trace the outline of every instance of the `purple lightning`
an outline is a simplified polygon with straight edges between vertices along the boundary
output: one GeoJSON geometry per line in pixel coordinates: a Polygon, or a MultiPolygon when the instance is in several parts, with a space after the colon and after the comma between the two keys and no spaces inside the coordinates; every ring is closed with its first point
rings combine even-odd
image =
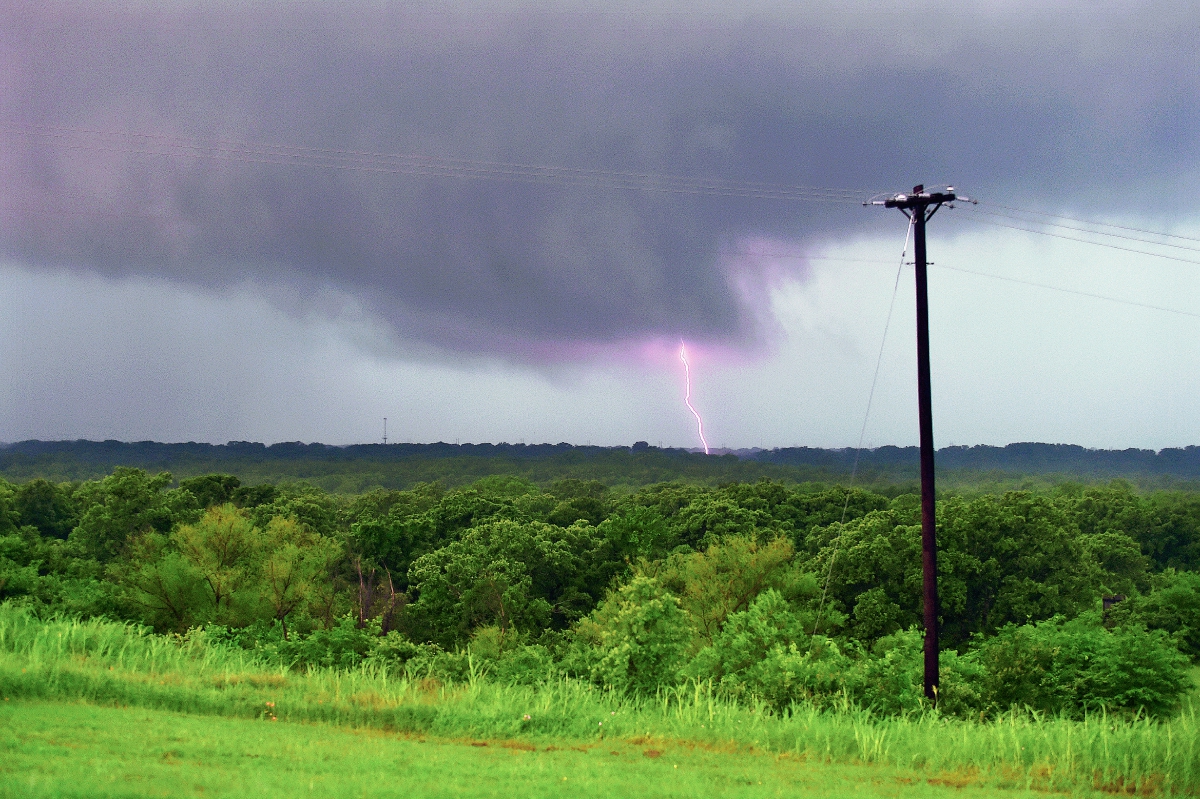
{"type": "Polygon", "coordinates": [[[697,421],[698,431],[699,436],[704,448],[705,454],[709,455],[709,446],[704,434],[702,418],[691,403],[691,388],[690,369],[687,358],[686,352],[686,348],[681,338],[679,357],[685,368],[685,404],[697,421]]]}

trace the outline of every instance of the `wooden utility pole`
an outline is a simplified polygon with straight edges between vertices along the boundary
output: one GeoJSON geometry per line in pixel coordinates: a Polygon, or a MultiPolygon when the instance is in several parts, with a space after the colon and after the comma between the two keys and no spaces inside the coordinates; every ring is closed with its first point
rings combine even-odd
{"type": "Polygon", "coordinates": [[[926,192],[923,185],[916,185],[910,193],[903,193],[869,203],[900,210],[911,219],[914,229],[916,288],[917,347],[921,490],[922,530],[923,620],[925,629],[924,648],[924,691],[927,698],[936,705],[939,685],[939,615],[937,581],[937,557],[935,511],[935,475],[929,347],[929,317],[927,284],[926,223],[942,205],[958,199],[952,186],[943,192],[926,192]]]}

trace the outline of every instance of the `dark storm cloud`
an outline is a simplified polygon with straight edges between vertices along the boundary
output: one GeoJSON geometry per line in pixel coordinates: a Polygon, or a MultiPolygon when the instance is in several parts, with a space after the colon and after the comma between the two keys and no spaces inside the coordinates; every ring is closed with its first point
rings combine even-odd
{"type": "Polygon", "coordinates": [[[553,356],[617,341],[683,336],[733,345],[752,345],[763,333],[761,292],[779,266],[729,254],[751,237],[803,242],[870,230],[878,221],[852,203],[811,203],[617,188],[613,172],[873,190],[947,179],[994,198],[1109,212],[1151,186],[1159,203],[1180,199],[1196,164],[1200,89],[1193,39],[1200,15],[1186,4],[1075,4],[1038,8],[931,8],[917,16],[908,3],[781,11],[765,6],[735,15],[663,5],[628,13],[498,6],[446,9],[408,4],[121,6],[73,4],[6,11],[1,42],[0,247],[23,263],[165,277],[214,288],[252,281],[349,292],[388,321],[399,335],[455,350],[553,356]],[[600,186],[551,178],[528,182],[403,173],[360,158],[352,169],[329,153],[256,154],[222,141],[463,159],[601,170],[600,186]]]}

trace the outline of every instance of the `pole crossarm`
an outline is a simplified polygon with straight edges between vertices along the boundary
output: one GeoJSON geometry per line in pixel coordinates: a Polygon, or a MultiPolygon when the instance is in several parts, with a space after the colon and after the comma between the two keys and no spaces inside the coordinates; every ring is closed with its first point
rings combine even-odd
{"type": "Polygon", "coordinates": [[[949,187],[944,191],[926,191],[924,185],[916,185],[911,192],[894,194],[882,199],[873,199],[862,204],[867,205],[873,205],[899,209],[911,218],[911,212],[918,209],[923,210],[926,222],[942,205],[958,200],[972,203],[976,201],[956,193],[954,187],[949,187]]]}
{"type": "Polygon", "coordinates": [[[917,186],[912,194],[904,193],[897,194],[881,202],[886,208],[912,209],[932,205],[938,206],[956,200],[957,196],[953,191],[941,192],[925,192],[922,186],[917,186]]]}

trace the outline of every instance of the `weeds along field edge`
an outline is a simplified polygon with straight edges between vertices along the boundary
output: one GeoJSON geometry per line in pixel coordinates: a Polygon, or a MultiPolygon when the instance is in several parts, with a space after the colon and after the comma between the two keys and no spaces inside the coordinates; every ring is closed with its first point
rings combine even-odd
{"type": "Polygon", "coordinates": [[[966,722],[928,714],[882,717],[847,703],[827,710],[799,704],[779,715],[762,705],[732,703],[706,683],[694,683],[647,697],[626,697],[577,680],[562,679],[534,686],[499,685],[476,675],[459,685],[395,674],[375,665],[349,670],[321,669],[299,672],[257,658],[254,653],[205,642],[202,636],[181,639],[154,635],[140,628],[118,622],[56,618],[42,620],[25,610],[0,604],[0,692],[5,698],[92,702],[278,721],[326,722],[456,738],[522,739],[593,742],[608,738],[635,741],[672,741],[737,750],[751,749],[827,761],[891,765],[935,772],[968,771],[1002,784],[1061,789],[1083,787],[1122,792],[1200,792],[1200,721],[1192,708],[1167,721],[1107,717],[1101,713],[1079,721],[1017,712],[987,722],[966,722]]]}

